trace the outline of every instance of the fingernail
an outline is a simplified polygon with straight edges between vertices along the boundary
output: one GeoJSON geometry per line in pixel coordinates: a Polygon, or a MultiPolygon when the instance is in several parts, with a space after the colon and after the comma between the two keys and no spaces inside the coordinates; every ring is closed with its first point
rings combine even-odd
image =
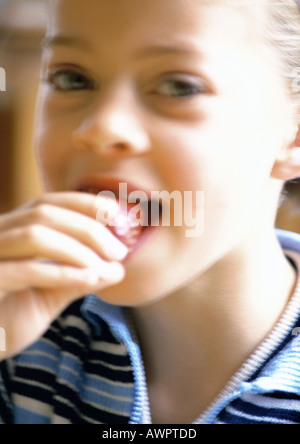
{"type": "Polygon", "coordinates": [[[110,258],[117,261],[125,259],[129,252],[127,247],[117,240],[116,239],[113,243],[113,249],[112,247],[109,253],[110,258]]]}

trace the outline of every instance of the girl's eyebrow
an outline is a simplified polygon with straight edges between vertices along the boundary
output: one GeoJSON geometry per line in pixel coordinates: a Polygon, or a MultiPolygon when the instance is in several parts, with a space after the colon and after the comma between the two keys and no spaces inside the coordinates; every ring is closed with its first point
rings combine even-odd
{"type": "Polygon", "coordinates": [[[140,58],[145,57],[160,56],[171,54],[197,54],[197,55],[201,54],[201,49],[190,44],[175,43],[173,44],[159,44],[152,46],[147,47],[140,50],[135,55],[140,58]]]}
{"type": "Polygon", "coordinates": [[[62,46],[71,47],[82,50],[87,51],[91,49],[88,43],[83,40],[79,38],[61,35],[56,35],[52,36],[47,36],[42,40],[41,45],[42,49],[48,49],[57,46],[62,46]]]}

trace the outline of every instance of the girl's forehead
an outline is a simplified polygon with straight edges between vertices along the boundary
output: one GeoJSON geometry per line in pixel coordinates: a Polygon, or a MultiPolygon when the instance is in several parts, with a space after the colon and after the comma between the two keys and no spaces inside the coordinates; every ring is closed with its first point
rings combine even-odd
{"type": "Polygon", "coordinates": [[[237,7],[246,0],[208,0],[143,0],[141,5],[141,0],[49,0],[50,10],[48,26],[48,33],[67,33],[80,35],[95,39],[105,36],[105,41],[102,38],[102,45],[111,38],[120,40],[131,35],[136,39],[156,35],[163,37],[167,36],[171,37],[180,34],[185,36],[202,34],[204,29],[211,27],[210,33],[220,34],[225,24],[228,33],[240,31],[242,35],[245,34],[247,14],[241,14],[243,8],[237,7]]]}
{"type": "MultiPolygon", "coordinates": [[[[123,0],[89,0],[88,2],[84,0],[48,0],[50,9],[50,16],[71,21],[80,13],[82,21],[88,16],[100,20],[108,16],[115,21],[123,22],[132,18],[132,20],[156,17],[157,20],[162,19],[166,23],[176,20],[181,21],[185,21],[188,17],[191,21],[195,16],[198,21],[208,10],[217,6],[225,9],[232,8],[232,12],[239,9],[243,6],[249,5],[249,0],[141,0],[123,0]]],[[[260,5],[267,0],[258,0],[260,5]]],[[[81,22],[77,23],[79,27],[81,22]]],[[[256,4],[255,0],[251,0],[256,4]]]]}
{"type": "Polygon", "coordinates": [[[142,5],[140,0],[90,0],[87,2],[83,0],[50,0],[50,5],[51,17],[55,16],[56,20],[72,21],[80,14],[82,20],[76,25],[80,26],[82,22],[87,18],[102,21],[109,17],[112,25],[116,23],[125,23],[132,20],[144,20],[148,17],[149,19],[155,16],[157,20],[162,16],[165,23],[175,19],[175,17],[183,19],[191,14],[195,15],[203,9],[207,3],[195,0],[143,0],[142,5]]]}

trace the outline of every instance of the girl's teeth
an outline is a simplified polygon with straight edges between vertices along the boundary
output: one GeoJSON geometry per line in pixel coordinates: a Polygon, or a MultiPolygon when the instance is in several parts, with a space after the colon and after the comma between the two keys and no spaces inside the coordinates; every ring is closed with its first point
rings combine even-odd
{"type": "MultiPolygon", "coordinates": [[[[135,213],[131,215],[130,210],[136,205],[127,204],[124,209],[121,204],[120,210],[115,219],[114,223],[111,227],[112,232],[114,233],[123,244],[129,248],[130,252],[134,246],[138,241],[143,229],[141,217],[137,218],[135,213]]],[[[142,211],[140,208],[140,212],[142,211]]]]}

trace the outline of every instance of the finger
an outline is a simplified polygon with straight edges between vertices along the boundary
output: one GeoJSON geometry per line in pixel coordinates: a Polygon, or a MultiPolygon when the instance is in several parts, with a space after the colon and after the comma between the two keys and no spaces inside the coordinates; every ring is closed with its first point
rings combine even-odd
{"type": "Polygon", "coordinates": [[[66,289],[71,290],[77,296],[83,295],[86,292],[95,291],[120,282],[125,276],[124,268],[118,263],[104,263],[100,270],[90,269],[83,269],[51,263],[32,261],[13,261],[11,262],[4,262],[0,264],[0,282],[1,290],[0,299],[4,297],[5,292],[16,292],[30,288],[43,289],[66,289]]]}
{"type": "Polygon", "coordinates": [[[37,207],[26,209],[24,212],[16,214],[11,220],[6,220],[5,226],[2,223],[2,231],[10,229],[14,227],[20,227],[32,224],[36,224],[43,225],[68,235],[78,240],[82,243],[94,250],[98,254],[112,260],[122,260],[128,255],[128,249],[114,236],[110,230],[96,220],[75,211],[47,204],[44,204],[37,207]]]}
{"type": "Polygon", "coordinates": [[[42,225],[34,225],[24,228],[15,228],[9,231],[0,234],[0,260],[9,260],[33,258],[39,259],[40,258],[65,264],[86,268],[92,268],[99,269],[103,264],[104,260],[91,249],[84,245],[79,241],[69,236],[42,225]]]}
{"type": "Polygon", "coordinates": [[[45,194],[7,214],[1,215],[0,220],[0,231],[13,226],[18,223],[19,224],[23,217],[30,222],[30,217],[34,217],[38,215],[38,208],[47,205],[64,208],[84,214],[101,223],[105,224],[107,219],[114,218],[119,210],[119,206],[117,202],[106,197],[92,195],[92,194],[76,192],[62,192],[58,193],[53,193],[45,194]],[[32,211],[36,208],[37,210],[37,215],[32,211]],[[105,211],[110,213],[105,216],[105,211]],[[99,210],[103,209],[105,208],[104,212],[99,210]]]}
{"type": "Polygon", "coordinates": [[[102,223],[106,223],[106,218],[102,211],[98,211],[105,207],[110,213],[109,217],[114,217],[119,210],[119,205],[117,201],[113,199],[109,199],[104,196],[80,192],[57,192],[55,193],[48,193],[43,195],[21,208],[22,209],[33,207],[37,207],[44,204],[48,204],[65,208],[84,214],[102,223]],[[108,201],[110,205],[107,205],[108,201]]]}

